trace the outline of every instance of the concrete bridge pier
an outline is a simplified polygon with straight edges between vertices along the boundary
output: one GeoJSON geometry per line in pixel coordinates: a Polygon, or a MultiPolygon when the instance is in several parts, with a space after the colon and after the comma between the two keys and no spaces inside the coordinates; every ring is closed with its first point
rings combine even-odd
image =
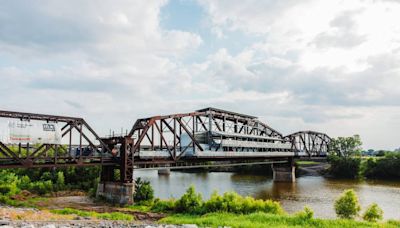
{"type": "Polygon", "coordinates": [[[273,173],[273,178],[274,182],[294,182],[296,181],[295,172],[295,167],[294,162],[292,158],[290,158],[288,162],[289,163],[279,164],[281,163],[274,164],[272,165],[273,173]]]}
{"type": "Polygon", "coordinates": [[[133,139],[129,137],[122,137],[118,138],[112,138],[105,141],[109,147],[114,149],[116,144],[120,144],[120,157],[116,158],[119,164],[114,166],[102,166],[102,170],[101,175],[100,182],[97,189],[96,196],[99,197],[103,197],[106,201],[122,205],[129,204],[133,204],[133,194],[135,190],[133,180],[133,139]],[[115,178],[115,170],[119,169],[119,178],[117,181],[115,178]]]}
{"type": "Polygon", "coordinates": [[[105,199],[106,201],[111,203],[123,205],[128,204],[133,204],[134,183],[125,183],[121,181],[115,180],[114,176],[114,172],[117,167],[103,166],[102,168],[101,179],[98,185],[96,193],[96,197],[100,197],[105,199]]]}
{"type": "Polygon", "coordinates": [[[161,169],[158,170],[158,175],[170,175],[171,170],[170,169],[168,164],[165,168],[161,169]]]}

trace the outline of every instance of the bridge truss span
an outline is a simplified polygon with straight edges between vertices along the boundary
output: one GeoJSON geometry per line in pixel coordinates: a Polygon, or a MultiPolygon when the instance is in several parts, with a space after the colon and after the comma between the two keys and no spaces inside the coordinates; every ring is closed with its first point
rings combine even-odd
{"type": "Polygon", "coordinates": [[[219,160],[241,158],[241,159],[252,158],[285,157],[289,157],[294,155],[291,149],[291,145],[289,141],[285,140],[281,133],[261,122],[256,117],[212,108],[208,108],[189,113],[160,116],[156,116],[137,120],[128,136],[135,139],[133,148],[135,161],[146,160],[171,160],[175,161],[193,159],[200,159],[219,160]]]}
{"type": "Polygon", "coordinates": [[[328,155],[329,150],[329,146],[331,142],[331,138],[327,134],[319,132],[313,131],[299,131],[284,137],[292,143],[292,147],[296,154],[296,156],[300,156],[302,157],[306,156],[311,157],[323,157],[328,155]]]}
{"type": "Polygon", "coordinates": [[[15,125],[14,132],[8,132],[10,137],[3,137],[0,141],[0,168],[37,167],[72,166],[105,165],[113,164],[111,158],[103,156],[106,152],[111,152],[107,144],[101,141],[99,136],[87,123],[84,119],[73,117],[49,115],[30,113],[3,111],[0,110],[0,118],[7,121],[7,124],[15,125]],[[51,132],[52,138],[39,138],[34,139],[32,131],[37,131],[37,128],[44,132],[41,133],[51,132]]]}

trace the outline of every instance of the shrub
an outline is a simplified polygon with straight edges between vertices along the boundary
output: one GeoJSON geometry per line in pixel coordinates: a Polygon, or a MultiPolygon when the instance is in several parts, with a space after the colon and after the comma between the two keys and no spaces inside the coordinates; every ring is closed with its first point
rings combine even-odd
{"type": "Polygon", "coordinates": [[[363,219],[370,222],[375,222],[381,220],[382,220],[383,216],[383,210],[375,203],[374,203],[370,205],[364,213],[363,215],[363,219]]]}
{"type": "Polygon", "coordinates": [[[345,190],[339,198],[335,201],[335,205],[334,205],[336,213],[338,217],[348,219],[352,219],[357,216],[360,210],[361,210],[356,193],[351,189],[347,190],[345,190]]]}
{"type": "Polygon", "coordinates": [[[329,173],[335,177],[350,178],[355,178],[359,176],[361,168],[361,159],[359,158],[349,157],[329,156],[328,160],[331,165],[330,170],[329,168],[329,173]]]}
{"type": "Polygon", "coordinates": [[[141,201],[148,201],[153,200],[154,196],[154,191],[149,181],[142,181],[141,178],[137,178],[135,181],[135,192],[133,196],[134,197],[134,201],[140,202],[141,201]]]}
{"type": "Polygon", "coordinates": [[[157,212],[170,212],[175,210],[175,200],[171,199],[172,200],[162,200],[156,199],[154,202],[154,203],[151,208],[152,211],[157,212]]]}
{"type": "Polygon", "coordinates": [[[23,176],[22,176],[18,185],[19,188],[23,190],[25,190],[29,189],[30,184],[31,182],[31,178],[30,180],[29,176],[25,175],[23,176]]]}
{"type": "Polygon", "coordinates": [[[31,191],[40,195],[45,195],[43,194],[49,193],[53,191],[53,185],[51,180],[47,180],[49,181],[40,181],[31,183],[30,187],[30,191],[31,191]]]}
{"type": "Polygon", "coordinates": [[[303,220],[309,220],[313,218],[314,214],[313,210],[310,207],[306,206],[305,206],[303,210],[304,211],[301,211],[297,213],[296,212],[296,217],[297,217],[303,220]]]}
{"type": "Polygon", "coordinates": [[[211,196],[209,200],[204,203],[204,209],[206,213],[213,212],[225,212],[241,214],[247,214],[257,212],[261,212],[273,214],[281,214],[285,213],[279,203],[271,200],[267,200],[265,201],[261,199],[257,200],[251,197],[243,197],[238,194],[234,192],[227,192],[222,196],[218,195],[215,191],[211,196]]]}
{"type": "Polygon", "coordinates": [[[52,174],[49,172],[45,172],[43,173],[42,174],[40,180],[45,181],[52,180],[53,178],[52,179],[52,174]]]}
{"type": "Polygon", "coordinates": [[[0,188],[0,194],[5,195],[6,195],[12,191],[10,190],[12,190],[10,185],[1,185],[0,188]]]}
{"type": "Polygon", "coordinates": [[[367,160],[365,167],[365,176],[371,178],[395,179],[396,179],[400,178],[400,153],[387,153],[384,158],[378,159],[373,159],[371,158],[367,160]]]}
{"type": "Polygon", "coordinates": [[[201,207],[203,203],[201,194],[196,194],[194,186],[190,186],[187,190],[185,194],[177,201],[176,200],[175,208],[177,212],[180,212],[192,214],[196,214],[200,212],[201,207]]]}
{"type": "Polygon", "coordinates": [[[56,186],[56,190],[59,191],[64,190],[65,188],[65,180],[63,172],[59,171],[60,172],[57,172],[56,186]]]}

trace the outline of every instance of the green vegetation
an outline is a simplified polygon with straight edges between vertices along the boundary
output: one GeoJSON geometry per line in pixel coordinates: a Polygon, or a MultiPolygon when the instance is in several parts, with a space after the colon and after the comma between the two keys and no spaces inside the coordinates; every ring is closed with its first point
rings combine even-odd
{"type": "Polygon", "coordinates": [[[67,167],[69,168],[51,169],[44,168],[42,169],[28,169],[0,170],[0,203],[16,206],[24,206],[31,205],[29,200],[33,194],[43,196],[59,191],[72,190],[80,190],[92,192],[96,189],[100,169],[97,167],[84,168],[67,167]]]}
{"type": "Polygon", "coordinates": [[[314,165],[321,164],[321,162],[313,161],[296,161],[296,165],[300,166],[305,165],[314,165]]]}
{"type": "Polygon", "coordinates": [[[186,212],[184,213],[195,214],[200,213],[202,208],[201,208],[203,204],[202,197],[200,193],[196,194],[194,186],[192,186],[188,188],[186,192],[175,204],[174,210],[181,213],[186,212]]]}
{"type": "Polygon", "coordinates": [[[328,219],[316,219],[312,218],[310,219],[295,215],[294,216],[286,215],[278,215],[259,212],[248,214],[237,214],[220,212],[218,213],[211,213],[203,215],[198,215],[178,214],[172,215],[160,220],[159,223],[176,224],[195,224],[206,227],[220,227],[225,226],[234,227],[249,227],[253,228],[276,227],[328,227],[354,228],[363,227],[383,227],[392,228],[399,227],[400,223],[395,221],[390,221],[381,224],[377,223],[363,222],[344,219],[336,219],[332,220],[328,219]]]}
{"type": "Polygon", "coordinates": [[[330,169],[329,170],[329,174],[335,177],[344,178],[351,178],[353,179],[358,177],[362,174],[360,173],[361,169],[361,159],[357,157],[341,157],[334,155],[332,155],[328,157],[328,161],[331,165],[330,169]]]}
{"type": "Polygon", "coordinates": [[[392,179],[396,179],[400,178],[400,153],[388,152],[386,152],[384,156],[379,158],[371,158],[367,159],[364,163],[364,176],[369,178],[392,179]]]}
{"type": "Polygon", "coordinates": [[[336,139],[332,139],[331,143],[330,144],[330,154],[342,157],[350,157],[358,155],[361,155],[361,146],[362,144],[361,139],[359,135],[355,135],[351,137],[339,137],[336,139]]]}
{"type": "Polygon", "coordinates": [[[370,205],[364,213],[363,215],[363,219],[370,222],[375,222],[381,220],[382,220],[383,216],[383,210],[375,203],[374,203],[370,205]]]}
{"type": "MultiPolygon", "coordinates": [[[[200,193],[196,193],[195,188],[192,186],[187,189],[186,193],[177,200],[172,199],[166,200],[155,199],[154,201],[144,201],[144,206],[142,202],[136,202],[139,205],[127,207],[136,210],[141,210],[157,212],[175,213],[196,214],[198,215],[216,212],[223,212],[239,214],[248,214],[257,212],[261,212],[275,214],[286,214],[279,203],[271,200],[257,200],[251,197],[244,197],[234,192],[227,192],[220,196],[217,192],[213,193],[209,200],[203,201],[200,193]]],[[[312,211],[308,210],[308,217],[311,212],[312,211]]]]}
{"type": "Polygon", "coordinates": [[[123,220],[130,221],[134,220],[133,216],[119,212],[105,213],[99,213],[91,211],[85,211],[74,209],[68,208],[64,208],[66,209],[52,210],[51,211],[52,213],[65,215],[72,214],[83,217],[90,217],[99,219],[110,220],[123,220]]]}
{"type": "Polygon", "coordinates": [[[313,218],[314,214],[314,212],[310,207],[306,206],[305,206],[303,211],[298,212],[294,215],[297,215],[295,216],[303,220],[311,220],[313,218]]]}
{"type": "Polygon", "coordinates": [[[358,178],[360,177],[386,179],[396,179],[400,178],[400,152],[389,152],[381,151],[378,153],[379,157],[370,157],[366,158],[360,156],[362,143],[359,136],[356,135],[351,137],[340,137],[332,140],[329,153],[328,161],[331,165],[328,173],[334,177],[345,178],[358,178]]]}
{"type": "Polygon", "coordinates": [[[135,180],[135,192],[133,196],[135,202],[148,201],[150,201],[154,199],[154,191],[152,187],[151,186],[149,181],[143,181],[140,177],[135,180]]]}
{"type": "Polygon", "coordinates": [[[356,217],[361,209],[360,205],[359,204],[358,198],[354,190],[350,189],[345,191],[344,192],[335,202],[335,206],[334,204],[336,215],[340,218],[348,219],[352,219],[356,217]]]}

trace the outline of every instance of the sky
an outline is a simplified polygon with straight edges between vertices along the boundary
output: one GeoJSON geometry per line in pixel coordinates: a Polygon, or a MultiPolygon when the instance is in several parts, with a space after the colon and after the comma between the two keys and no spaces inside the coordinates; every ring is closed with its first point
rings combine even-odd
{"type": "Polygon", "coordinates": [[[400,1],[392,0],[284,0],[153,0],[145,1],[39,0],[34,2],[0,0],[0,109],[7,110],[66,115],[83,117],[102,136],[111,130],[130,129],[137,118],[192,111],[207,107],[214,107],[252,115],[285,134],[301,130],[313,130],[325,132],[332,137],[360,134],[364,149],[394,149],[400,146],[400,1]]]}

